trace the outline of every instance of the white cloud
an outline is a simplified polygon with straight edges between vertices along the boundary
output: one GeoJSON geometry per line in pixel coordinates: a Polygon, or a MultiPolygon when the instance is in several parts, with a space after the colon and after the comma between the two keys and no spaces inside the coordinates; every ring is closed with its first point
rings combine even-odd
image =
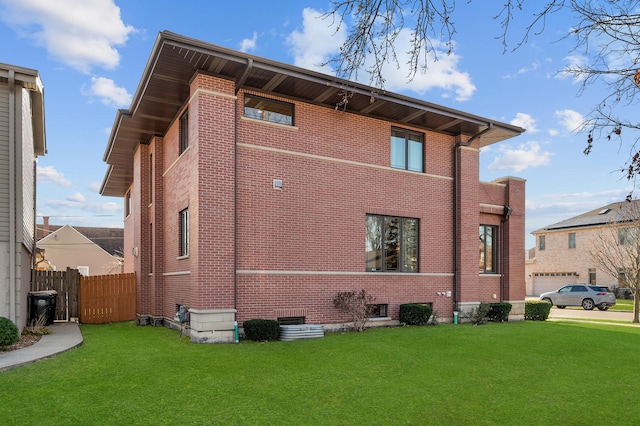
{"type": "Polygon", "coordinates": [[[514,74],[508,74],[503,77],[505,78],[515,78],[516,76],[528,73],[534,71],[540,67],[540,62],[538,61],[533,61],[530,66],[526,67],[522,67],[514,74]]]}
{"type": "Polygon", "coordinates": [[[543,151],[539,143],[534,141],[530,141],[519,145],[515,148],[511,148],[505,145],[500,147],[497,155],[492,163],[488,167],[489,170],[500,170],[518,172],[528,169],[550,164],[551,157],[553,154],[547,151],[543,151]]]}
{"type": "MultiPolygon", "coordinates": [[[[442,43],[434,41],[433,45],[437,50],[437,58],[430,52],[426,69],[423,59],[419,65],[418,71],[411,82],[406,82],[410,71],[407,65],[410,56],[403,49],[398,49],[398,60],[400,64],[400,68],[396,70],[395,66],[387,67],[385,74],[387,88],[393,91],[401,91],[408,88],[422,94],[432,89],[444,89],[443,97],[449,97],[453,93],[457,101],[464,101],[470,99],[476,89],[472,81],[470,74],[459,70],[459,64],[461,57],[454,53],[447,54],[446,47],[442,43]]],[[[410,31],[405,29],[401,33],[397,39],[398,46],[405,46],[410,45],[410,31]]]]}
{"type": "Polygon", "coordinates": [[[68,200],[72,202],[82,203],[86,201],[86,199],[83,194],[79,193],[75,193],[67,197],[67,201],[68,200]]]}
{"type": "Polygon", "coordinates": [[[102,77],[92,77],[90,89],[82,91],[84,94],[90,96],[96,96],[100,98],[102,103],[106,105],[112,105],[118,107],[125,107],[130,105],[132,97],[125,88],[116,86],[115,82],[110,79],[102,77]]]}
{"type": "Polygon", "coordinates": [[[287,42],[294,57],[294,64],[300,67],[330,74],[334,74],[334,70],[328,65],[321,65],[328,59],[339,52],[339,48],[346,39],[346,34],[343,27],[337,33],[329,20],[320,18],[323,13],[311,8],[305,8],[302,13],[303,19],[303,29],[291,32],[287,38],[287,42]]]}
{"type": "Polygon", "coordinates": [[[257,39],[258,37],[256,32],[254,32],[252,38],[250,39],[246,39],[246,38],[241,41],[240,50],[240,51],[245,52],[247,52],[256,48],[257,43],[257,39]]]}
{"type": "Polygon", "coordinates": [[[39,45],[43,46],[54,59],[87,74],[95,66],[112,69],[119,64],[120,56],[115,46],[122,46],[135,30],[132,26],[123,24],[120,14],[120,10],[112,0],[55,0],[24,0],[18,1],[0,0],[4,8],[1,19],[9,26],[15,29],[20,36],[31,39],[39,45]]]}
{"type": "MultiPolygon", "coordinates": [[[[409,82],[410,71],[407,65],[409,57],[405,47],[411,45],[411,31],[404,28],[397,37],[396,42],[399,67],[392,63],[387,63],[384,71],[385,83],[385,88],[392,91],[401,91],[412,90],[422,95],[426,92],[433,89],[443,89],[443,97],[455,96],[457,100],[463,101],[470,98],[476,90],[469,74],[459,70],[460,56],[453,53],[447,54],[447,46],[434,39],[433,44],[437,52],[437,61],[434,55],[430,53],[426,69],[423,55],[417,72],[413,79],[409,82]]],[[[325,73],[334,74],[334,70],[328,65],[322,66],[330,57],[339,53],[340,47],[346,39],[346,33],[345,24],[336,32],[331,20],[321,19],[322,12],[306,7],[303,11],[303,28],[292,32],[287,39],[293,55],[295,65],[325,73]]],[[[358,79],[365,83],[369,83],[367,73],[363,70],[371,67],[372,58],[368,57],[364,66],[358,73],[358,79]]]]}
{"type": "Polygon", "coordinates": [[[37,166],[37,181],[42,184],[51,183],[65,187],[69,187],[73,184],[65,178],[63,173],[56,170],[54,166],[37,166]]]}
{"type": "Polygon", "coordinates": [[[528,133],[534,133],[538,132],[536,125],[535,119],[531,115],[524,113],[519,112],[513,120],[511,120],[510,124],[521,127],[526,129],[528,133]]]}
{"type": "Polygon", "coordinates": [[[567,63],[568,63],[563,70],[560,71],[556,76],[557,79],[561,79],[572,78],[575,83],[580,83],[584,81],[586,77],[586,75],[578,71],[581,69],[584,69],[588,62],[588,58],[583,55],[570,55],[564,58],[567,63]]]}
{"type": "Polygon", "coordinates": [[[550,136],[557,136],[559,134],[558,130],[554,129],[549,129],[548,132],[550,136]]]}
{"type": "Polygon", "coordinates": [[[87,186],[89,190],[93,192],[98,193],[101,187],[101,182],[95,181],[94,182],[90,182],[88,186],[87,186]]]}
{"type": "Polygon", "coordinates": [[[568,109],[563,110],[556,110],[554,115],[558,120],[560,125],[564,127],[568,132],[573,132],[580,131],[584,122],[584,116],[576,111],[568,109]]]}

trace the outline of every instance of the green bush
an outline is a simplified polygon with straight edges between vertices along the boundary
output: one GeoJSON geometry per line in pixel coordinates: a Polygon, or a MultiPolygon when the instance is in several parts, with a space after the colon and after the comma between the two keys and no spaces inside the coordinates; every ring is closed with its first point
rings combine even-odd
{"type": "Polygon", "coordinates": [[[490,310],[490,304],[486,303],[481,303],[476,307],[462,316],[468,318],[470,322],[474,325],[481,325],[487,323],[487,315],[490,310]]]}
{"type": "Polygon", "coordinates": [[[399,312],[399,322],[408,325],[424,325],[428,324],[430,318],[432,313],[432,309],[430,305],[419,303],[409,303],[405,304],[401,304],[399,312]]]}
{"type": "Polygon", "coordinates": [[[489,303],[489,310],[487,314],[487,318],[491,321],[498,322],[503,322],[508,321],[509,314],[512,308],[512,304],[505,302],[499,302],[495,303],[489,303]]]}
{"type": "Polygon", "coordinates": [[[525,303],[525,320],[539,320],[543,321],[547,319],[549,315],[552,306],[550,302],[539,300],[527,300],[525,303]]]}
{"type": "Polygon", "coordinates": [[[244,333],[247,339],[255,341],[262,341],[277,340],[279,332],[279,324],[276,320],[262,319],[252,319],[246,321],[243,323],[244,333]]]}
{"type": "Polygon", "coordinates": [[[18,329],[16,325],[9,319],[4,317],[0,317],[0,347],[4,347],[9,346],[17,342],[19,338],[18,329]]]}

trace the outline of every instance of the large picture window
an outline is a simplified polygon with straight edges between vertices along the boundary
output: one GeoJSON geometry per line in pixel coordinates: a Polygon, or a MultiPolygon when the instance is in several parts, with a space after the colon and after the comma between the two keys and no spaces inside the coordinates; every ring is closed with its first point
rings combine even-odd
{"type": "Polygon", "coordinates": [[[264,98],[249,94],[245,94],[244,101],[244,116],[250,118],[280,124],[292,126],[293,124],[293,116],[294,108],[293,104],[285,102],[264,98]]]}
{"type": "Polygon", "coordinates": [[[418,272],[419,219],[373,215],[366,215],[366,239],[365,243],[366,257],[366,271],[385,272],[418,272]]]}
{"type": "Polygon", "coordinates": [[[479,225],[479,273],[496,273],[497,226],[479,225]]]}
{"type": "Polygon", "coordinates": [[[391,133],[391,167],[396,168],[419,172],[423,172],[424,135],[421,133],[398,128],[392,128],[391,133]]]}
{"type": "Polygon", "coordinates": [[[188,208],[179,212],[179,256],[188,256],[189,252],[189,221],[188,208]]]}

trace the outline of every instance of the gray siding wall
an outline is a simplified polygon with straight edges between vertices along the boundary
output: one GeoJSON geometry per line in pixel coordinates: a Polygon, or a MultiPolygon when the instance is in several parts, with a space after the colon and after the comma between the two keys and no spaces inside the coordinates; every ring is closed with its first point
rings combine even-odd
{"type": "Polygon", "coordinates": [[[0,83],[0,242],[9,242],[9,95],[8,86],[4,83],[0,83]]]}
{"type": "Polygon", "coordinates": [[[22,159],[18,166],[21,169],[19,175],[22,181],[21,187],[22,203],[16,207],[23,209],[17,216],[17,220],[22,218],[22,234],[16,237],[21,240],[28,252],[33,251],[34,237],[34,226],[35,222],[34,207],[34,140],[32,118],[32,108],[30,92],[23,89],[21,98],[22,124],[22,142],[21,147],[17,148],[17,152],[22,153],[17,157],[22,159]]]}

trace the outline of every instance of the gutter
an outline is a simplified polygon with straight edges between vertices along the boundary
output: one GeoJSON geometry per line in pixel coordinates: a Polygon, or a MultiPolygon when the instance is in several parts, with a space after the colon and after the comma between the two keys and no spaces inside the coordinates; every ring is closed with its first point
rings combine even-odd
{"type": "Polygon", "coordinates": [[[459,214],[460,203],[459,196],[460,196],[459,185],[461,184],[459,176],[460,173],[458,164],[459,162],[459,152],[461,147],[466,147],[470,146],[472,142],[493,129],[493,122],[488,122],[486,128],[472,136],[467,142],[459,142],[454,145],[453,166],[453,228],[454,234],[453,239],[454,247],[453,254],[454,278],[453,297],[454,311],[459,311],[460,295],[460,246],[459,241],[460,237],[459,214]]]}

